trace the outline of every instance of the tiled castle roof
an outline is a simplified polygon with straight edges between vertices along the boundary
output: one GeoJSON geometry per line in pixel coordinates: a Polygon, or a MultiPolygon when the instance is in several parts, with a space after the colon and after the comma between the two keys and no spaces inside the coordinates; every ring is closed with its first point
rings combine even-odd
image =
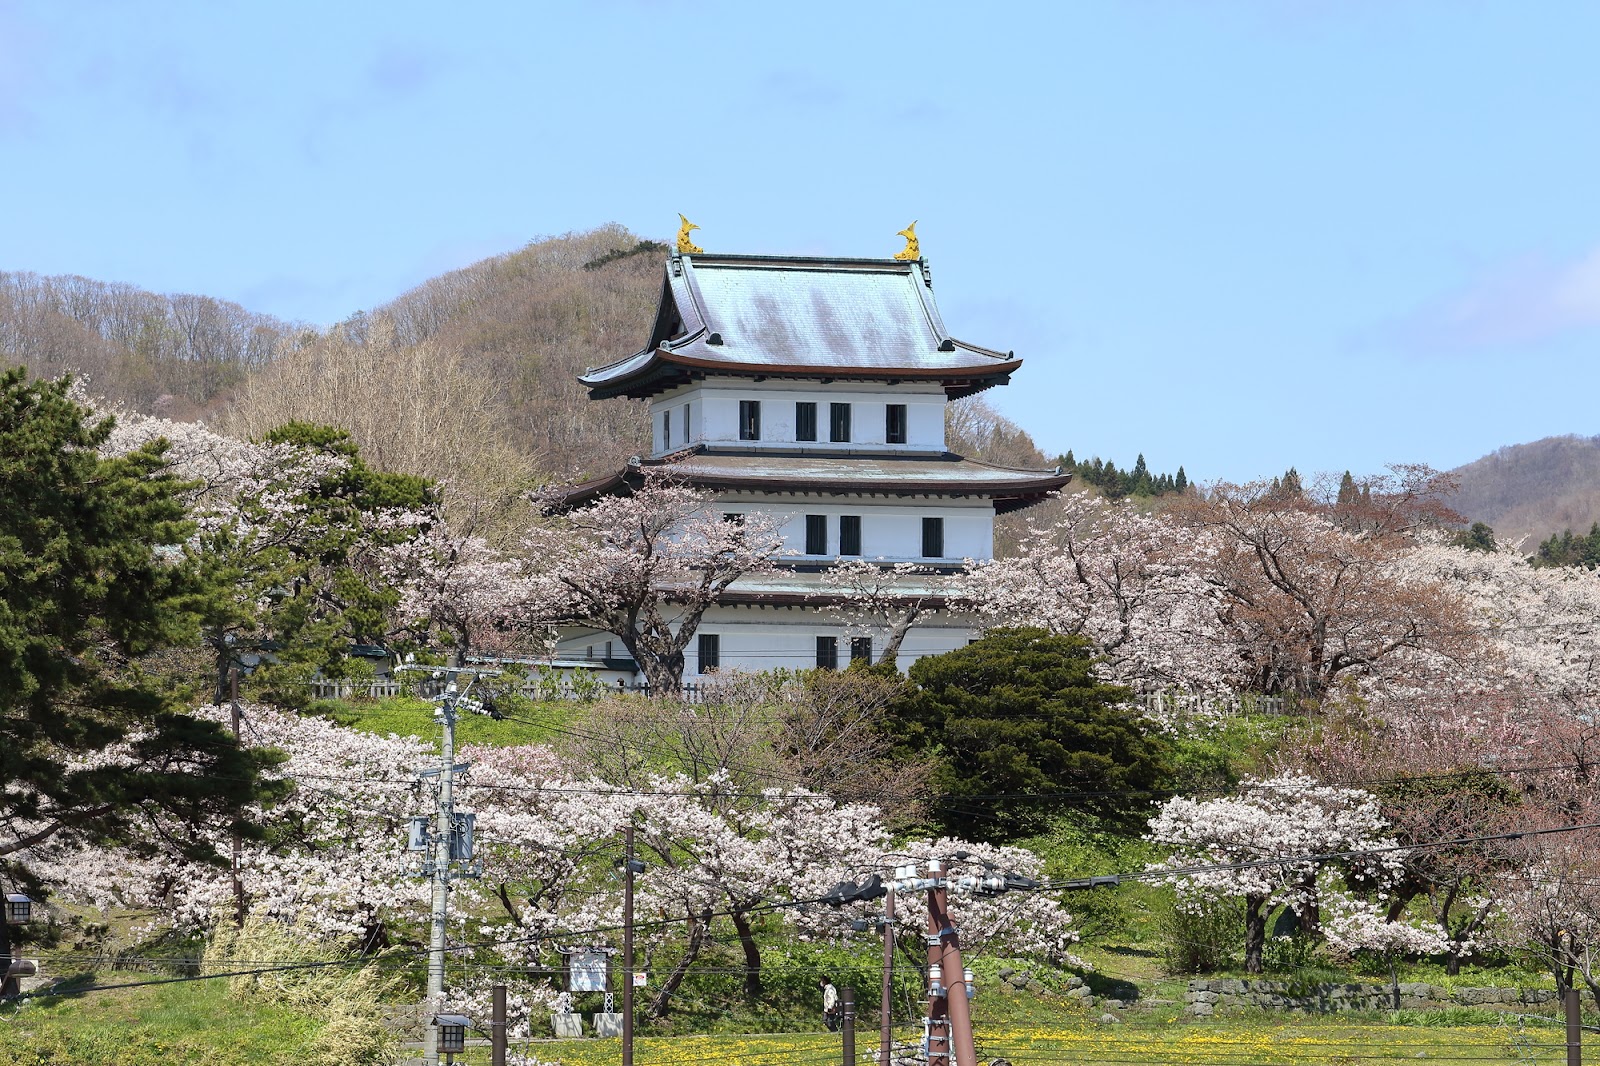
{"type": "Polygon", "coordinates": [[[939,382],[953,399],[1005,382],[1022,363],[1010,353],[990,350],[950,338],[935,305],[926,261],[688,254],[669,257],[656,323],[646,347],[636,354],[580,376],[595,399],[621,395],[643,398],[705,375],[939,382]]]}

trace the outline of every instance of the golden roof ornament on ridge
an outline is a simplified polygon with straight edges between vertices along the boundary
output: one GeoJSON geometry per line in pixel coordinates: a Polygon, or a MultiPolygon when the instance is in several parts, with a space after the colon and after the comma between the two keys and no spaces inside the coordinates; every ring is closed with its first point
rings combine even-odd
{"type": "Polygon", "coordinates": [[[680,213],[681,226],[676,239],[676,249],[681,254],[703,254],[703,249],[690,241],[690,232],[701,227],[689,221],[684,215],[680,213]]]}
{"type": "Polygon", "coordinates": [[[908,226],[896,234],[905,238],[907,243],[904,249],[892,257],[897,260],[914,261],[921,258],[918,241],[915,231],[916,220],[908,226]]]}

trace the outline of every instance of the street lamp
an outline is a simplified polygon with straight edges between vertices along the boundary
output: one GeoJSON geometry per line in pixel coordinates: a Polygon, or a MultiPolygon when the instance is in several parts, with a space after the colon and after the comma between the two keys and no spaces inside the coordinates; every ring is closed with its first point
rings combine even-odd
{"type": "Polygon", "coordinates": [[[469,1017],[456,1014],[440,1014],[433,1019],[433,1024],[438,1028],[438,1051],[447,1054],[461,1053],[465,1051],[466,1043],[466,1032],[473,1022],[469,1017]]]}
{"type": "Polygon", "coordinates": [[[32,901],[27,895],[13,893],[7,895],[5,899],[5,920],[7,925],[20,925],[28,923],[31,919],[31,909],[32,901]]]}

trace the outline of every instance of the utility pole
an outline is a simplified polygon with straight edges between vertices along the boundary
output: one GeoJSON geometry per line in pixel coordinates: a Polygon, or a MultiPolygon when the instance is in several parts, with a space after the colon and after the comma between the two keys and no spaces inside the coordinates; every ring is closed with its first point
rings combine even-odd
{"type": "Polygon", "coordinates": [[[856,1066],[855,1030],[856,1012],[855,990],[851,987],[845,987],[840,990],[841,998],[842,1060],[844,1066],[856,1066]]]}
{"type": "Polygon", "coordinates": [[[625,850],[624,869],[624,956],[625,964],[623,990],[623,1025],[621,1066],[633,1066],[634,1036],[634,920],[635,856],[635,829],[631,822],[624,829],[625,850]]]}
{"type": "Polygon", "coordinates": [[[491,1028],[491,1066],[506,1066],[507,1041],[507,990],[505,984],[492,985],[491,1028]]]}
{"type": "MultiPolygon", "coordinates": [[[[235,905],[236,926],[243,927],[246,915],[246,899],[242,879],[242,837],[236,819],[232,832],[231,882],[235,905]]],[[[239,701],[239,677],[237,665],[229,670],[229,682],[231,706],[231,726],[236,742],[241,742],[241,711],[239,701]]]]}
{"type": "Polygon", "coordinates": [[[892,976],[894,959],[894,911],[896,894],[894,885],[891,881],[885,899],[884,938],[880,1015],[880,1066],[892,1066],[893,1037],[892,1028],[893,998],[892,976]]]}
{"type": "Polygon", "coordinates": [[[927,868],[929,900],[927,938],[928,976],[929,984],[926,1022],[927,1060],[930,1066],[952,1066],[950,1028],[944,983],[946,979],[943,970],[944,956],[939,915],[934,903],[934,886],[942,880],[943,866],[939,860],[930,860],[927,868]]]}
{"type": "MultiPolygon", "coordinates": [[[[466,693],[480,676],[496,676],[499,671],[451,668],[445,673],[445,685],[437,715],[442,723],[441,763],[437,772],[439,779],[431,838],[426,853],[432,857],[424,864],[423,872],[432,882],[432,896],[427,984],[427,1007],[429,1019],[424,1046],[424,1062],[431,1066],[439,1062],[439,1027],[431,1021],[444,1009],[444,985],[449,894],[452,877],[464,875],[452,871],[452,859],[470,859],[467,837],[454,809],[455,733],[459,705],[477,706],[466,699],[466,693]],[[466,676],[466,691],[458,688],[458,678],[466,676]]],[[[413,670],[433,670],[427,667],[409,667],[413,670]]]]}
{"type": "Polygon", "coordinates": [[[930,863],[929,873],[936,881],[935,887],[929,889],[929,937],[930,959],[934,956],[936,936],[942,971],[945,976],[945,1003],[949,1024],[949,1033],[956,1066],[978,1066],[967,991],[965,970],[960,950],[958,932],[951,922],[948,909],[948,879],[938,876],[937,869],[942,863],[930,863]]]}
{"type": "Polygon", "coordinates": [[[1582,1038],[1581,1009],[1580,997],[1576,988],[1565,990],[1562,997],[1564,1011],[1566,1038],[1566,1066],[1581,1066],[1582,1060],[1581,1042],[1582,1038]]]}

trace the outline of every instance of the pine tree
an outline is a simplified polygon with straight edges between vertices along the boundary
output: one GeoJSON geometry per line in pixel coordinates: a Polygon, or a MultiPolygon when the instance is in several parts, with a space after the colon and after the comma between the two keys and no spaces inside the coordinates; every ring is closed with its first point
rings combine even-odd
{"type": "Polygon", "coordinates": [[[1135,465],[1128,479],[1129,493],[1139,495],[1151,495],[1151,478],[1145,458],[1142,453],[1139,453],[1135,465]]]}
{"type": "Polygon", "coordinates": [[[1346,470],[1342,477],[1338,491],[1337,500],[1337,505],[1344,506],[1356,503],[1358,496],[1357,489],[1350,471],[1346,470]]]}
{"type": "MultiPolygon", "coordinates": [[[[110,435],[111,419],[96,420],[70,398],[68,382],[30,382],[21,369],[0,373],[0,868],[28,885],[27,849],[50,840],[145,846],[157,814],[195,825],[232,819],[263,792],[258,775],[273,759],[244,751],[220,725],[188,716],[166,685],[153,678],[141,660],[152,652],[195,641],[195,607],[206,591],[200,569],[171,549],[190,536],[178,482],[167,469],[162,442],[110,460],[96,452],[110,435]],[[99,760],[92,757],[123,744],[126,759],[99,760]]],[[[195,858],[216,859],[200,834],[167,842],[195,858]]],[[[0,955],[10,950],[0,923],[0,955]]]]}
{"type": "Polygon", "coordinates": [[[1184,468],[1180,464],[1175,479],[1175,490],[1179,493],[1187,492],[1188,482],[1184,468]]]}

